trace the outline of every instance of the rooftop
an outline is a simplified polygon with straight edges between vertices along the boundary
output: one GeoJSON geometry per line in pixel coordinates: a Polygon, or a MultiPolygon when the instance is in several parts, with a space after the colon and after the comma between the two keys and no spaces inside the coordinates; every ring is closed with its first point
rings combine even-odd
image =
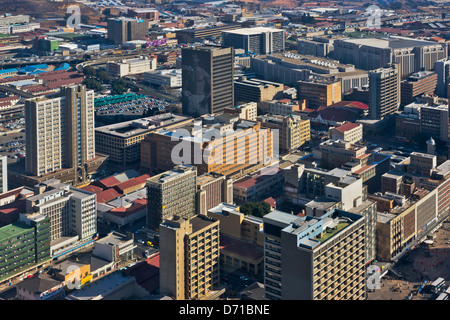
{"type": "Polygon", "coordinates": [[[414,39],[405,37],[395,36],[390,37],[374,38],[368,38],[346,39],[342,41],[354,43],[360,45],[370,46],[378,48],[382,48],[401,49],[405,48],[425,46],[431,45],[435,45],[438,43],[434,42],[414,39]]]}
{"type": "Polygon", "coordinates": [[[251,28],[245,28],[233,30],[227,30],[222,32],[229,33],[230,33],[242,35],[254,35],[263,33],[274,32],[282,32],[283,30],[275,28],[263,27],[255,27],[251,28]]]}
{"type": "Polygon", "coordinates": [[[0,228],[0,239],[8,239],[8,238],[17,236],[33,228],[21,222],[17,222],[0,228]]]}

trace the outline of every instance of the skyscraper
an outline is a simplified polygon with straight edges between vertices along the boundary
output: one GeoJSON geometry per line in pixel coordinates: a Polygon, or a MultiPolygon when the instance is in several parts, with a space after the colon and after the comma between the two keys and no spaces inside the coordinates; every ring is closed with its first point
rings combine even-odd
{"type": "Polygon", "coordinates": [[[26,149],[27,153],[25,167],[27,173],[36,176],[40,176],[64,168],[77,168],[77,182],[85,180],[87,175],[85,166],[86,162],[95,158],[94,121],[94,91],[86,91],[85,85],[76,85],[62,88],[62,96],[54,98],[33,98],[26,101],[25,106],[26,132],[26,149]]]}
{"type": "Polygon", "coordinates": [[[8,191],[8,185],[7,166],[7,156],[3,156],[1,157],[0,158],[0,194],[8,191]]]}
{"type": "Polygon", "coordinates": [[[269,54],[283,52],[285,49],[285,31],[281,29],[261,27],[255,27],[253,28],[243,28],[235,30],[226,30],[222,32],[223,42],[223,47],[232,47],[236,49],[243,49],[247,52],[259,55],[262,54],[269,54]]]}
{"type": "Polygon", "coordinates": [[[148,35],[149,29],[149,19],[132,18],[120,17],[121,18],[109,19],[107,23],[107,38],[113,41],[117,45],[121,45],[128,41],[137,40],[144,37],[148,35]]]}
{"type": "Polygon", "coordinates": [[[175,214],[181,218],[187,219],[195,215],[196,199],[196,185],[197,171],[195,166],[179,165],[173,169],[152,177],[147,180],[147,217],[146,224],[148,229],[154,230],[158,230],[161,223],[167,219],[171,219],[175,214]]]}
{"type": "Polygon", "coordinates": [[[202,300],[213,299],[225,291],[223,290],[214,291],[219,283],[219,221],[205,216],[198,215],[189,219],[182,219],[178,217],[164,221],[161,225],[160,234],[160,292],[172,296],[177,300],[191,299],[192,300],[202,300]]]}
{"type": "Polygon", "coordinates": [[[233,48],[223,48],[212,46],[200,46],[192,48],[182,48],[182,105],[184,114],[196,116],[212,113],[217,113],[222,112],[225,108],[234,106],[234,75],[233,71],[234,61],[234,53],[233,48]]]}
{"type": "Polygon", "coordinates": [[[319,217],[309,216],[301,217],[275,210],[263,217],[265,241],[265,271],[264,275],[265,293],[265,299],[274,300],[363,300],[365,296],[366,285],[365,274],[365,217],[341,210],[335,209],[319,217]]]}
{"type": "Polygon", "coordinates": [[[441,97],[447,97],[448,89],[448,87],[450,83],[450,59],[442,59],[444,60],[437,61],[435,65],[435,70],[437,74],[437,81],[436,94],[441,97]]]}
{"type": "Polygon", "coordinates": [[[369,101],[369,115],[371,119],[376,119],[381,120],[386,116],[397,112],[400,104],[400,81],[399,64],[395,63],[386,68],[380,68],[369,72],[369,90],[370,94],[369,101]]]}

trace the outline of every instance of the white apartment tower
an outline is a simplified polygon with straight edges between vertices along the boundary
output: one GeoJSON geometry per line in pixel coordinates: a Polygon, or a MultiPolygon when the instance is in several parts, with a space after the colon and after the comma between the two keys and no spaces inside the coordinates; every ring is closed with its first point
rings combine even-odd
{"type": "Polygon", "coordinates": [[[27,154],[25,168],[27,173],[36,176],[40,176],[64,168],[82,168],[85,163],[95,157],[94,112],[94,91],[86,91],[85,85],[76,85],[62,88],[62,95],[54,98],[39,97],[27,100],[25,104],[26,134],[26,150],[27,154]]]}

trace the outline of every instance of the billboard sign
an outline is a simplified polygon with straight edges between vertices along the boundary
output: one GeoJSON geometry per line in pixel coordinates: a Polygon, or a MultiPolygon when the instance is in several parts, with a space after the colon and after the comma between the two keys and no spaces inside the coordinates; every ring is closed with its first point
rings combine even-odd
{"type": "Polygon", "coordinates": [[[204,51],[188,49],[182,49],[182,103],[183,113],[194,116],[198,116],[210,113],[211,107],[211,60],[209,51],[204,51]]]}

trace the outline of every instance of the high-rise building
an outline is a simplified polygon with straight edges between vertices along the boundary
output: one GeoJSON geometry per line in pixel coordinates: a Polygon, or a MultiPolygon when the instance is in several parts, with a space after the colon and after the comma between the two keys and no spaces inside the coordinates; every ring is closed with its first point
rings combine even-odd
{"type": "Polygon", "coordinates": [[[376,119],[380,120],[387,116],[397,112],[400,104],[400,81],[399,64],[393,64],[392,66],[385,68],[380,68],[369,72],[369,90],[370,94],[369,101],[369,117],[372,119],[376,119]]]}
{"type": "Polygon", "coordinates": [[[196,209],[196,213],[199,214],[206,215],[208,210],[224,202],[227,203],[233,203],[233,180],[226,177],[222,175],[211,173],[205,173],[197,177],[196,209]]]}
{"type": "Polygon", "coordinates": [[[26,101],[25,106],[26,132],[26,149],[27,153],[25,167],[27,173],[35,176],[39,176],[65,168],[77,168],[77,182],[86,180],[87,174],[85,167],[86,162],[95,158],[94,123],[94,91],[86,91],[85,85],[79,85],[62,88],[63,95],[56,98],[34,98],[26,101]]]}
{"type": "Polygon", "coordinates": [[[225,290],[216,290],[219,283],[219,221],[202,215],[198,215],[189,219],[184,219],[177,217],[164,221],[160,226],[160,292],[173,297],[177,300],[206,300],[218,298],[225,290]]]}
{"type": "Polygon", "coordinates": [[[53,241],[52,246],[56,243],[63,237],[78,236],[79,240],[89,239],[97,233],[97,209],[96,194],[61,183],[57,178],[35,186],[35,195],[26,199],[26,213],[38,213],[50,219],[50,240],[53,241]]]}
{"type": "Polygon", "coordinates": [[[206,114],[218,113],[222,112],[225,108],[234,106],[234,68],[234,52],[233,48],[223,48],[212,46],[200,46],[191,48],[182,48],[182,101],[183,113],[189,115],[198,116],[206,114]]]}
{"type": "Polygon", "coordinates": [[[366,287],[365,272],[365,220],[363,216],[337,209],[335,209],[319,217],[313,217],[309,216],[301,217],[276,210],[264,216],[265,254],[265,272],[264,276],[265,298],[272,300],[364,300],[366,287]]]}
{"type": "Polygon", "coordinates": [[[444,60],[437,61],[435,65],[435,70],[437,74],[437,81],[436,94],[441,97],[448,97],[448,89],[450,82],[450,59],[442,59],[444,60]]]}
{"type": "Polygon", "coordinates": [[[329,79],[315,79],[298,81],[297,86],[297,97],[299,100],[306,99],[308,108],[316,109],[322,106],[325,107],[341,101],[342,100],[341,87],[341,83],[339,80],[329,79]]]}
{"type": "Polygon", "coordinates": [[[415,99],[423,94],[432,94],[436,91],[437,79],[438,77],[436,73],[431,71],[421,71],[415,73],[411,75],[405,80],[401,81],[401,105],[404,106],[410,103],[414,102],[415,99]]]}
{"type": "Polygon", "coordinates": [[[433,137],[434,140],[438,139],[445,142],[448,142],[449,134],[449,109],[448,105],[437,105],[439,106],[423,105],[420,110],[420,132],[427,137],[433,137]]]}
{"type": "Polygon", "coordinates": [[[5,280],[38,264],[50,259],[50,223],[49,219],[39,214],[34,214],[27,216],[21,216],[20,221],[14,223],[0,228],[0,254],[2,261],[0,267],[0,281],[5,280]]]}
{"type": "Polygon", "coordinates": [[[269,128],[272,130],[278,130],[279,134],[279,143],[281,152],[292,152],[311,140],[310,127],[310,119],[302,119],[299,115],[288,115],[290,116],[272,115],[263,115],[258,117],[258,121],[260,121],[263,128],[269,128]]]}
{"type": "Polygon", "coordinates": [[[0,194],[1,194],[8,191],[8,180],[7,161],[7,156],[4,156],[0,157],[0,194]]]}
{"type": "Polygon", "coordinates": [[[153,230],[158,230],[160,224],[166,220],[171,218],[176,215],[184,219],[188,219],[194,216],[196,208],[197,171],[195,166],[179,165],[172,169],[172,170],[153,176],[147,180],[147,213],[146,224],[148,229],[153,230]]]}
{"type": "Polygon", "coordinates": [[[269,129],[263,129],[259,123],[246,120],[240,120],[238,115],[219,115],[215,117],[207,117],[212,120],[208,123],[207,119],[195,121],[191,124],[170,129],[160,129],[145,137],[141,144],[141,170],[148,173],[166,171],[181,163],[195,165],[199,174],[213,172],[224,175],[230,175],[252,165],[267,164],[274,160],[277,155],[276,134],[269,129]],[[222,123],[217,119],[223,116],[230,116],[232,121],[222,123]]]}
{"type": "Polygon", "coordinates": [[[120,17],[120,18],[109,19],[107,25],[107,35],[108,39],[112,40],[117,45],[121,45],[128,41],[137,40],[144,37],[148,35],[149,29],[149,21],[148,19],[120,17]]]}
{"type": "Polygon", "coordinates": [[[236,49],[244,49],[246,53],[250,53],[258,55],[265,54],[279,53],[285,51],[285,31],[281,29],[262,27],[256,27],[252,28],[245,28],[233,30],[227,30],[222,32],[222,47],[232,47],[236,49]]]}

